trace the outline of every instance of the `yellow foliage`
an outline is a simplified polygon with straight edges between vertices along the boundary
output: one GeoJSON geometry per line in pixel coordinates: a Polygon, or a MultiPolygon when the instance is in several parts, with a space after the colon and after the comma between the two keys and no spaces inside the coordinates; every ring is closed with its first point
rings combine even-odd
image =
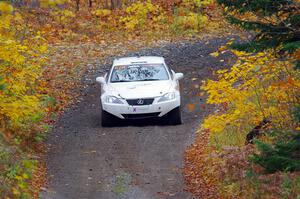
{"type": "Polygon", "coordinates": [[[55,20],[57,22],[63,25],[70,23],[75,17],[76,16],[75,13],[69,10],[65,9],[66,10],[62,10],[56,11],[52,13],[51,13],[55,20]]]}
{"type": "Polygon", "coordinates": [[[299,72],[293,69],[293,66],[290,61],[281,61],[277,59],[272,51],[264,52],[253,55],[238,51],[233,51],[239,58],[233,67],[229,71],[223,70],[217,72],[218,76],[218,80],[209,80],[201,87],[208,92],[209,96],[207,100],[208,103],[218,105],[218,110],[213,114],[206,118],[203,124],[203,128],[208,129],[213,133],[222,133],[230,131],[243,133],[247,132],[265,118],[269,118],[272,122],[273,127],[280,129],[288,129],[296,127],[291,116],[291,109],[295,104],[299,103],[300,85],[299,76],[299,72]]]}
{"type": "Polygon", "coordinates": [[[192,12],[189,12],[187,15],[183,16],[179,16],[176,18],[175,19],[174,24],[175,28],[177,28],[183,30],[192,30],[197,31],[204,27],[207,21],[207,17],[203,15],[192,12]]]}
{"type": "Polygon", "coordinates": [[[5,2],[0,2],[0,14],[3,13],[4,14],[8,14],[12,13],[14,9],[13,8],[9,3],[5,2]]]}
{"type": "Polygon", "coordinates": [[[98,9],[94,11],[91,13],[95,16],[102,18],[109,17],[112,13],[112,11],[108,9],[98,9]]]}
{"type": "MultiPolygon", "coordinates": [[[[209,54],[214,57],[218,57],[219,56],[219,52],[217,50],[216,52],[209,54]]],[[[220,73],[220,71],[217,72],[220,73]]]]}
{"type": "MultiPolygon", "coordinates": [[[[1,128],[5,130],[11,129],[15,131],[19,128],[30,125],[32,121],[36,120],[39,115],[43,114],[44,109],[41,104],[41,96],[39,93],[39,84],[38,80],[42,73],[41,65],[45,63],[45,59],[43,55],[47,48],[46,44],[39,34],[33,35],[23,38],[19,38],[15,36],[16,28],[20,26],[13,20],[14,16],[10,14],[6,14],[1,16],[0,17],[0,97],[0,108],[1,128]]],[[[22,133],[26,132],[23,128],[22,133]]],[[[17,18],[21,18],[19,14],[17,18]]]]}
{"type": "Polygon", "coordinates": [[[120,18],[120,22],[124,24],[126,29],[130,31],[143,28],[147,26],[148,27],[153,27],[154,24],[161,24],[165,22],[166,17],[165,13],[161,7],[157,5],[152,4],[151,1],[142,2],[138,1],[137,2],[126,8],[125,13],[126,11],[126,16],[120,18]]]}
{"type": "Polygon", "coordinates": [[[70,1],[66,0],[40,0],[40,6],[43,8],[47,8],[51,7],[51,8],[55,7],[59,5],[62,5],[70,1]]]}
{"type": "Polygon", "coordinates": [[[212,1],[214,0],[183,0],[182,2],[182,6],[189,7],[187,8],[192,8],[192,9],[204,7],[214,2],[212,1]]]}

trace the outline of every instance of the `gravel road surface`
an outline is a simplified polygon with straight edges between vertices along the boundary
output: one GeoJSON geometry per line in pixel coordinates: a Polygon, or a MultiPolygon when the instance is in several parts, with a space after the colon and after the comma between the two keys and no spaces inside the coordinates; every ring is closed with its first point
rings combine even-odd
{"type": "Polygon", "coordinates": [[[199,96],[199,85],[201,81],[212,76],[214,70],[226,67],[233,56],[226,53],[217,58],[208,55],[216,51],[220,46],[225,44],[228,38],[217,38],[188,43],[167,44],[162,47],[153,49],[147,49],[128,55],[146,55],[163,56],[170,67],[177,72],[184,72],[185,78],[181,81],[183,125],[177,126],[169,126],[160,121],[145,121],[125,123],[119,126],[111,128],[102,128],[100,121],[100,86],[93,81],[95,77],[103,74],[109,67],[113,58],[109,58],[105,64],[90,63],[96,65],[96,69],[91,71],[85,78],[86,87],[82,92],[81,100],[77,104],[65,111],[54,127],[47,140],[48,149],[46,156],[46,160],[48,171],[48,186],[41,194],[41,199],[159,199],[163,198],[170,199],[193,199],[192,195],[184,191],[184,179],[182,175],[184,152],[187,146],[193,142],[195,131],[203,118],[211,109],[205,104],[205,100],[199,96]]]}

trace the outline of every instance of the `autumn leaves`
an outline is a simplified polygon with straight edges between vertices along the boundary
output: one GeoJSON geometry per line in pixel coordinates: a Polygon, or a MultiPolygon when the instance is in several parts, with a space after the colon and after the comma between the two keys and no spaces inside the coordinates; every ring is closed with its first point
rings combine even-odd
{"type": "Polygon", "coordinates": [[[209,94],[208,103],[218,105],[219,112],[207,118],[204,122],[203,127],[210,130],[213,133],[220,133],[227,130],[236,131],[240,133],[244,133],[249,131],[249,126],[254,126],[265,118],[272,118],[273,124],[277,128],[285,126],[293,127],[291,115],[291,108],[298,102],[297,97],[299,94],[299,86],[298,73],[293,68],[293,64],[287,60],[280,61],[274,56],[274,52],[270,51],[256,54],[249,54],[237,51],[231,51],[240,58],[230,70],[218,71],[218,81],[209,80],[203,87],[209,94]]]}

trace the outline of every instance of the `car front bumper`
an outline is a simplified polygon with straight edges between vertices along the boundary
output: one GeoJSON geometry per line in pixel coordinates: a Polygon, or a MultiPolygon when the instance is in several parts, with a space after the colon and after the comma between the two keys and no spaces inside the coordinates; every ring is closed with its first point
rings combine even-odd
{"type": "Polygon", "coordinates": [[[120,104],[102,103],[102,109],[107,112],[121,119],[143,119],[153,117],[161,117],[167,114],[167,113],[180,106],[180,96],[178,96],[174,99],[169,101],[162,102],[158,102],[157,103],[158,99],[155,99],[153,103],[151,105],[135,106],[130,105],[126,103],[122,104],[120,104]]]}

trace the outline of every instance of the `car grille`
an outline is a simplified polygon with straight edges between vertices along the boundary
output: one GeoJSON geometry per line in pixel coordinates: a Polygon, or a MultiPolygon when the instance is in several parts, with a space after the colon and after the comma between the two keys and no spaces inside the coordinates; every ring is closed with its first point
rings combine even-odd
{"type": "Polygon", "coordinates": [[[153,103],[154,99],[155,98],[150,98],[144,99],[140,98],[142,99],[128,99],[126,100],[129,105],[136,106],[151,105],[153,103]]]}
{"type": "Polygon", "coordinates": [[[138,114],[122,114],[122,116],[126,119],[145,119],[149,118],[158,117],[158,114],[159,116],[160,112],[154,112],[154,113],[138,114]]]}

